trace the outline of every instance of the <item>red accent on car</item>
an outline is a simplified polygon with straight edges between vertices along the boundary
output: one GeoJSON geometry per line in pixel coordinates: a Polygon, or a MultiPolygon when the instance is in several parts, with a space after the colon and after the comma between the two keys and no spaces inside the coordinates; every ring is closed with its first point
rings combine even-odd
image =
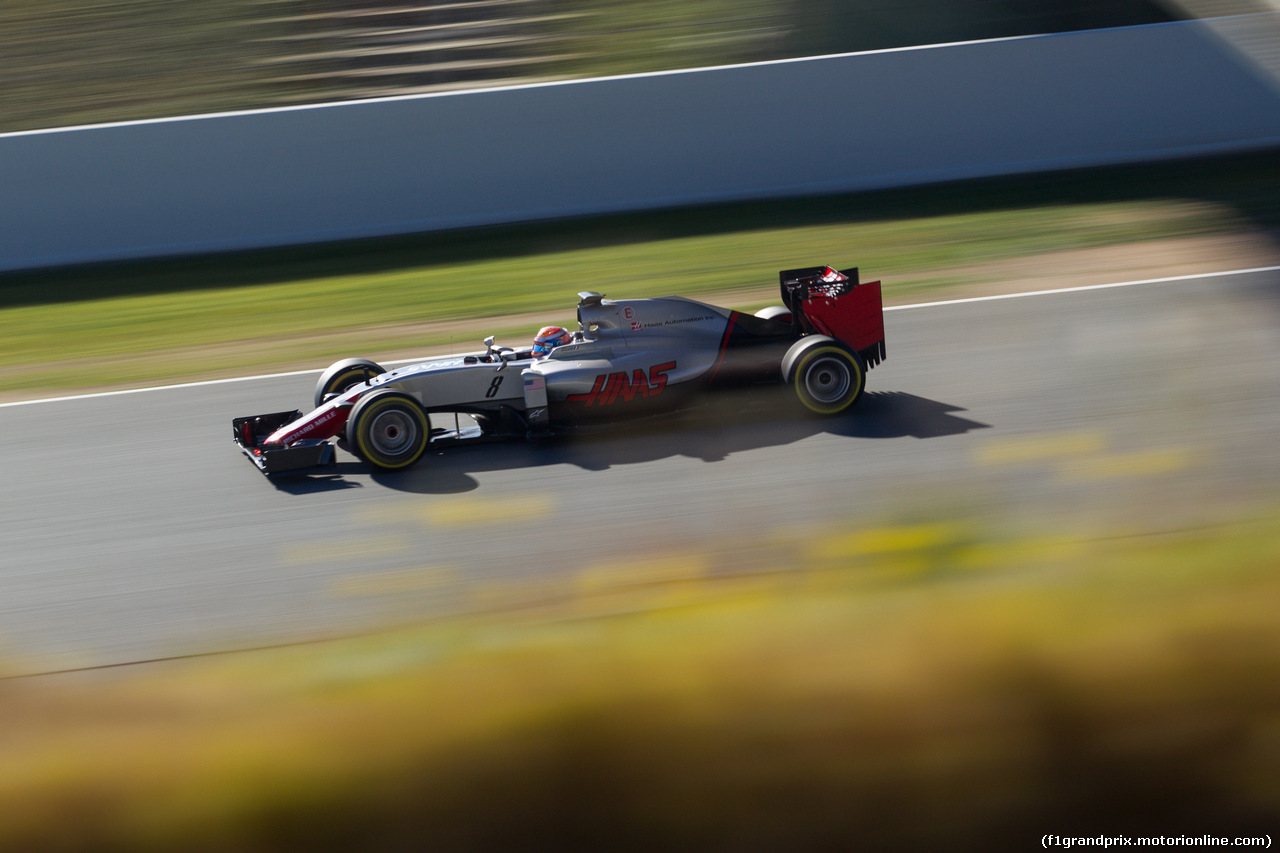
{"type": "Polygon", "coordinates": [[[593,387],[589,393],[569,395],[566,398],[568,402],[581,402],[588,406],[593,404],[601,392],[608,377],[608,374],[596,375],[593,387]]]}
{"type": "Polygon", "coordinates": [[[714,380],[722,366],[726,356],[727,349],[736,320],[740,312],[735,311],[731,311],[727,324],[720,343],[718,356],[716,361],[713,366],[709,379],[714,380]]]}
{"type": "Polygon", "coordinates": [[[282,427],[266,439],[263,444],[289,444],[304,439],[325,439],[339,434],[345,426],[351,410],[349,405],[338,409],[338,403],[350,395],[348,394],[330,401],[303,417],[282,427]]]}
{"type": "Polygon", "coordinates": [[[646,398],[658,396],[663,392],[667,384],[667,371],[676,368],[676,361],[650,366],[647,376],[643,369],[635,369],[630,376],[625,372],[596,375],[591,391],[581,394],[567,395],[566,402],[581,403],[586,406],[605,406],[612,405],[619,401],[629,402],[638,397],[646,398]]]}
{"type": "Polygon", "coordinates": [[[667,372],[676,368],[677,362],[671,361],[664,363],[652,366],[649,372],[649,379],[650,385],[649,396],[656,396],[662,393],[666,386],[668,379],[667,372]]]}
{"type": "Polygon", "coordinates": [[[883,341],[885,337],[882,303],[881,282],[874,281],[864,283],[852,288],[845,294],[834,298],[815,293],[802,303],[802,311],[814,328],[845,343],[855,350],[860,351],[883,341]]]}

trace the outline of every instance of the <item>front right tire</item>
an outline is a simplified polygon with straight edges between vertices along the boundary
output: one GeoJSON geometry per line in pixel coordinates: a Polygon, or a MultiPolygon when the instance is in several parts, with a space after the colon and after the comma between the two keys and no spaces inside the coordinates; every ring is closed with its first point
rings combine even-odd
{"type": "Polygon", "coordinates": [[[345,435],[349,448],[360,458],[372,467],[384,471],[397,471],[411,466],[422,456],[430,441],[429,418],[415,399],[401,392],[387,389],[362,396],[355,405],[347,422],[345,435]]]}

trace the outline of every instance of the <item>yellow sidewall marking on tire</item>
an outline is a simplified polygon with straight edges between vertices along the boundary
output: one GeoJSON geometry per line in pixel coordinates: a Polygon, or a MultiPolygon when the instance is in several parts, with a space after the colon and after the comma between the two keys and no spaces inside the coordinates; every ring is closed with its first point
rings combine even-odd
{"type": "Polygon", "coordinates": [[[805,407],[817,414],[836,414],[848,408],[861,392],[865,377],[855,358],[851,357],[848,352],[838,347],[830,346],[822,346],[804,353],[795,371],[795,384],[797,395],[805,407]],[[797,390],[803,385],[805,371],[814,359],[830,352],[847,360],[854,386],[853,390],[849,395],[848,401],[834,406],[822,407],[797,390]]]}
{"type": "Polygon", "coordinates": [[[406,401],[398,398],[389,398],[384,400],[376,400],[360,413],[361,422],[357,425],[356,434],[357,444],[361,455],[385,469],[397,470],[411,465],[418,460],[425,450],[428,443],[426,439],[429,429],[425,415],[406,401]],[[370,450],[367,443],[367,435],[364,425],[371,422],[380,410],[392,404],[397,404],[413,412],[413,416],[419,426],[419,431],[424,438],[415,454],[404,460],[390,462],[379,452],[370,450]]]}
{"type": "Polygon", "coordinates": [[[329,387],[336,390],[341,388],[348,384],[350,378],[360,378],[363,382],[364,370],[358,370],[353,368],[339,375],[332,380],[329,387]]]}
{"type": "Polygon", "coordinates": [[[365,381],[366,371],[362,368],[352,368],[335,377],[327,384],[325,394],[340,394],[351,387],[365,381]]]}

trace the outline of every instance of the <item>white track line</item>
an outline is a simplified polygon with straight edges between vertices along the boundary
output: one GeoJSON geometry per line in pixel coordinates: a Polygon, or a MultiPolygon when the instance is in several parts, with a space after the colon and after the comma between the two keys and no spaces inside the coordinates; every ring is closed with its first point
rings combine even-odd
{"type": "MultiPolygon", "coordinates": [[[[965,298],[885,307],[885,312],[1027,297],[1184,281],[1198,279],[1266,272],[1280,271],[1280,266],[1262,267],[1092,285],[1007,294],[965,298]]],[[[117,396],[140,393],[207,386],[322,373],[323,368],[305,370],[193,382],[38,399],[0,403],[1,408],[117,396]]],[[[416,358],[382,362],[389,365],[413,363],[424,359],[416,358]]]]}
{"type": "Polygon", "coordinates": [[[1276,271],[1280,269],[1280,265],[1263,267],[1139,280],[1064,288],[967,298],[885,307],[884,312],[902,310],[998,300],[1065,293],[1107,289],[1149,284],[1166,283],[1224,276],[1276,271]]]}

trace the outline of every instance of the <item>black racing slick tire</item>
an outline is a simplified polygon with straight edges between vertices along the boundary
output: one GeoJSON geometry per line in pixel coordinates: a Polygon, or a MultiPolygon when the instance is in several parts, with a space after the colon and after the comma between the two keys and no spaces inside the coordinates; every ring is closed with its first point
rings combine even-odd
{"type": "Polygon", "coordinates": [[[849,410],[860,397],[865,387],[866,365],[858,353],[839,341],[826,336],[813,335],[803,338],[792,345],[783,360],[782,373],[785,381],[794,391],[801,404],[811,413],[824,416],[839,415],[849,410]]]}
{"type": "Polygon", "coordinates": [[[401,470],[414,464],[422,455],[430,441],[429,419],[418,402],[408,395],[391,389],[387,389],[362,396],[354,407],[346,425],[345,437],[352,452],[372,467],[385,471],[401,470]]]}
{"type": "Polygon", "coordinates": [[[793,319],[792,312],[784,306],[779,305],[775,306],[771,306],[761,309],[754,314],[755,317],[768,320],[774,320],[788,324],[792,323],[793,319]]]}
{"type": "Polygon", "coordinates": [[[331,397],[344,392],[354,386],[366,381],[372,376],[380,375],[386,372],[385,368],[370,360],[362,358],[350,358],[334,363],[324,372],[318,381],[314,395],[314,406],[318,408],[331,397]]]}

